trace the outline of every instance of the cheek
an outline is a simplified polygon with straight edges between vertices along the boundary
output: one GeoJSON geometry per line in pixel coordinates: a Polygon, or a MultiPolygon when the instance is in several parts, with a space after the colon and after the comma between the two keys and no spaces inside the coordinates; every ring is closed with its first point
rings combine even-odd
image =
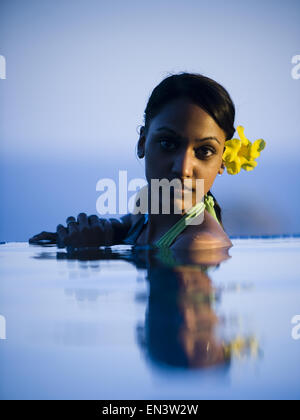
{"type": "Polygon", "coordinates": [[[168,166],[167,160],[161,157],[158,149],[153,146],[150,145],[150,147],[146,147],[145,150],[145,165],[146,171],[149,175],[151,174],[155,175],[154,178],[159,178],[161,173],[162,177],[164,172],[168,166]]]}
{"type": "Polygon", "coordinates": [[[205,165],[201,165],[197,171],[196,177],[199,179],[204,179],[204,190],[205,194],[209,191],[213,184],[218,172],[221,163],[211,162],[205,165]]]}
{"type": "Polygon", "coordinates": [[[146,149],[145,154],[145,175],[148,183],[150,183],[151,179],[155,179],[160,178],[160,166],[159,161],[153,152],[153,151],[149,150],[148,152],[146,149]]]}
{"type": "Polygon", "coordinates": [[[214,179],[217,174],[221,164],[218,159],[213,159],[209,161],[204,161],[200,163],[196,166],[196,170],[195,170],[197,179],[198,178],[210,179],[214,179]]]}

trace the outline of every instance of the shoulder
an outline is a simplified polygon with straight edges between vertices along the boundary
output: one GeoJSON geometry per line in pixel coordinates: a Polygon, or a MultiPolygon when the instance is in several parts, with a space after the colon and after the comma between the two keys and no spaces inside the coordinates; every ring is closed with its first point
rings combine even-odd
{"type": "Polygon", "coordinates": [[[217,221],[205,210],[204,217],[204,221],[199,225],[192,225],[188,226],[176,240],[172,246],[172,249],[183,249],[187,250],[208,249],[227,247],[231,247],[233,245],[229,238],[217,221]]]}

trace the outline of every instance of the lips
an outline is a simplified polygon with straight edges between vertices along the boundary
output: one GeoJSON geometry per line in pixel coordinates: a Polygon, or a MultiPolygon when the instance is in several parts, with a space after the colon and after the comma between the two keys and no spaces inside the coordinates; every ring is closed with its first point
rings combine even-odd
{"type": "Polygon", "coordinates": [[[189,188],[189,186],[184,184],[184,180],[179,178],[175,178],[175,179],[171,180],[168,181],[171,182],[175,180],[179,180],[181,183],[181,187],[179,188],[175,188],[176,191],[184,191],[182,190],[189,192],[195,192],[195,188],[194,187],[195,183],[193,182],[191,182],[192,186],[192,188],[189,188]]]}
{"type": "Polygon", "coordinates": [[[188,193],[196,191],[194,189],[190,189],[186,187],[182,187],[184,188],[174,188],[174,191],[177,192],[182,192],[180,193],[184,192],[188,193]]]}

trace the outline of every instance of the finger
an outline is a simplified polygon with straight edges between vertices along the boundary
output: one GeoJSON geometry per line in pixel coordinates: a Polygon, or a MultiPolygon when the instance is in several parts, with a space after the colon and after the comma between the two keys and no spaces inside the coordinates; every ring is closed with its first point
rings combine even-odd
{"type": "Polygon", "coordinates": [[[57,238],[57,234],[56,233],[43,231],[39,234],[35,235],[29,239],[29,243],[37,243],[43,241],[47,241],[47,243],[56,243],[57,238]]]}
{"type": "Polygon", "coordinates": [[[36,239],[41,238],[45,238],[49,233],[50,235],[50,232],[46,232],[44,231],[40,233],[33,236],[32,238],[38,238],[36,239]]]}
{"type": "Polygon", "coordinates": [[[94,246],[99,246],[103,244],[104,230],[103,231],[104,226],[102,220],[96,215],[92,215],[88,217],[88,218],[91,229],[91,239],[94,246]]]}
{"type": "Polygon", "coordinates": [[[66,243],[69,235],[67,230],[63,225],[59,224],[57,227],[57,246],[60,248],[62,248],[66,246],[68,244],[66,243]]]}
{"type": "Polygon", "coordinates": [[[43,232],[40,233],[33,236],[32,238],[39,238],[43,239],[52,238],[54,234],[55,235],[56,235],[55,233],[43,231],[43,232]]]}
{"type": "Polygon", "coordinates": [[[74,247],[78,247],[82,246],[84,241],[79,229],[79,226],[74,217],[70,217],[67,219],[68,223],[68,234],[69,234],[67,238],[65,238],[65,244],[74,247]]]}
{"type": "MultiPolygon", "coordinates": [[[[77,222],[74,220],[69,220],[67,224],[68,226],[68,231],[70,235],[74,235],[78,234],[79,230],[77,222]]],[[[67,221],[69,219],[68,217],[67,221]]]]}
{"type": "Polygon", "coordinates": [[[75,222],[76,222],[76,220],[74,216],[69,216],[66,220],[66,222],[67,224],[72,221],[75,222]]]}
{"type": "Polygon", "coordinates": [[[100,220],[98,216],[96,215],[90,215],[88,218],[88,219],[90,226],[100,226],[100,220]]]}
{"type": "Polygon", "coordinates": [[[79,226],[79,231],[81,232],[88,229],[89,225],[89,222],[86,214],[84,213],[80,213],[77,217],[77,222],[79,226]]]}
{"type": "Polygon", "coordinates": [[[103,232],[103,237],[104,243],[108,245],[112,244],[113,240],[113,233],[112,224],[106,219],[101,219],[102,224],[103,222],[103,228],[102,226],[103,232]]]}

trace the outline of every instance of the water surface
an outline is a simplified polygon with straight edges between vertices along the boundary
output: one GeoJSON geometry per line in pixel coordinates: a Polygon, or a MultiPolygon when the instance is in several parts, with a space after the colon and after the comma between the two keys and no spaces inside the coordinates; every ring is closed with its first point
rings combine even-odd
{"type": "Polygon", "coordinates": [[[52,247],[31,246],[26,243],[9,243],[0,245],[0,319],[5,321],[5,339],[0,339],[0,399],[135,399],[292,398],[300,399],[300,341],[292,338],[292,318],[300,312],[300,279],[297,265],[300,255],[300,238],[259,238],[254,239],[232,239],[234,246],[221,252],[200,252],[175,254],[171,252],[154,253],[144,249],[132,251],[131,247],[122,245],[96,251],[70,254],[52,247]]]}

